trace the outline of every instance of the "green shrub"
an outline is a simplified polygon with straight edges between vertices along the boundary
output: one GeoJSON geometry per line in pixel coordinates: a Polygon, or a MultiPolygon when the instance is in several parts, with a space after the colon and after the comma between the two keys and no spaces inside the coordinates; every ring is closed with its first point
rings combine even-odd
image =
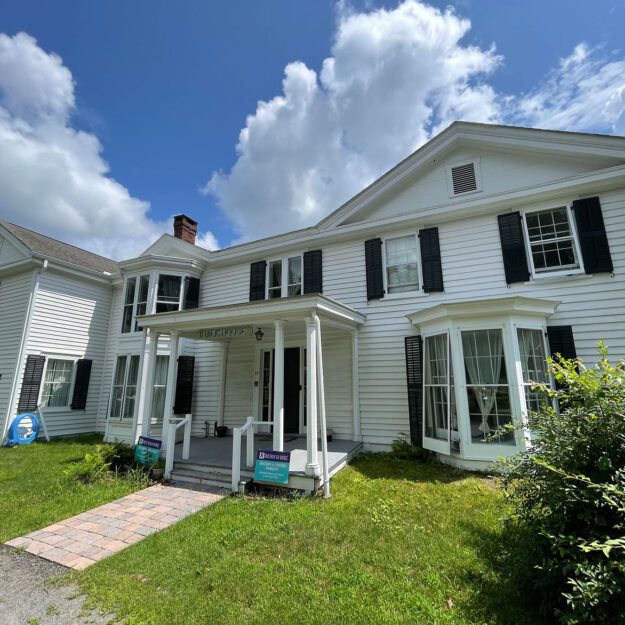
{"type": "Polygon", "coordinates": [[[426,462],[432,461],[435,456],[431,451],[424,449],[412,444],[407,438],[402,438],[400,439],[395,439],[391,444],[391,450],[390,455],[394,458],[400,460],[412,460],[426,462]]]}
{"type": "Polygon", "coordinates": [[[91,483],[117,475],[125,475],[135,468],[135,464],[132,447],[124,443],[109,443],[97,445],[94,452],[85,454],[84,459],[69,466],[65,473],[70,479],[86,483],[91,483]]]}
{"type": "Polygon", "coordinates": [[[608,362],[606,350],[601,343],[599,347],[600,360],[593,368],[586,368],[582,363],[563,359],[548,362],[560,388],[556,392],[544,387],[536,387],[558,402],[559,411],[550,406],[540,412],[529,414],[529,425],[535,439],[532,448],[503,461],[503,484],[512,512],[507,521],[519,525],[525,538],[523,558],[530,588],[543,609],[568,625],[591,623],[625,623],[623,604],[625,597],[625,361],[613,366],[608,362]]]}

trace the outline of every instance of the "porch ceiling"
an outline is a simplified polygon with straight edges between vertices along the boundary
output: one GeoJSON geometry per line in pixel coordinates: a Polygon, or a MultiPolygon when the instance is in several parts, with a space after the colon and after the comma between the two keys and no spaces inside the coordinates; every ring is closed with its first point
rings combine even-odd
{"type": "Polygon", "coordinates": [[[323,322],[346,329],[356,329],[365,323],[366,316],[339,302],[320,294],[313,294],[268,300],[262,300],[230,305],[201,308],[191,310],[147,315],[138,317],[139,325],[161,333],[178,332],[182,334],[194,333],[203,330],[225,327],[252,326],[271,323],[276,320],[291,321],[302,320],[316,313],[323,322]]]}

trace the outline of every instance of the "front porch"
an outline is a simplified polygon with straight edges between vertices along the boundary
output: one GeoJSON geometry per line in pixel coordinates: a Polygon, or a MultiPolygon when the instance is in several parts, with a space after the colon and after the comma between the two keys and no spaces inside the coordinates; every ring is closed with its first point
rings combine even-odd
{"type": "Polygon", "coordinates": [[[137,435],[161,437],[166,460],[165,476],[207,483],[226,482],[230,473],[232,491],[237,491],[252,476],[256,450],[292,451],[288,487],[312,491],[324,485],[327,495],[329,479],[360,449],[360,416],[358,382],[358,331],[365,321],[363,314],[321,295],[308,295],[145,316],[139,319],[145,331],[143,368],[135,430],[137,435]],[[166,376],[158,376],[164,383],[160,423],[154,423],[154,396],[152,392],[161,336],[167,340],[166,376]],[[182,349],[200,356],[195,371],[192,365],[180,378],[179,355],[182,349]],[[210,369],[202,358],[211,343],[221,356],[210,369]],[[233,437],[226,439],[210,438],[212,422],[226,429],[233,437]],[[337,439],[326,446],[327,430],[334,430],[337,439]],[[217,409],[210,414],[205,407],[211,402],[217,409]],[[185,442],[182,446],[175,444],[184,431],[185,442]],[[180,386],[180,379],[187,379],[185,391],[180,386]],[[219,385],[208,382],[212,380],[221,379],[219,385]],[[241,441],[242,451],[234,440],[241,441]],[[214,390],[209,395],[206,385],[214,390]]]}
{"type": "MultiPolygon", "coordinates": [[[[172,479],[207,485],[230,487],[232,472],[233,436],[221,438],[216,437],[200,438],[191,438],[189,460],[183,460],[183,443],[175,444],[172,479]]],[[[286,435],[283,451],[291,452],[291,460],[289,472],[289,482],[286,487],[312,492],[316,491],[321,485],[320,476],[306,475],[307,453],[306,438],[301,436],[290,437],[286,435]]],[[[330,478],[343,468],[347,463],[361,451],[363,444],[357,441],[333,439],[327,443],[328,469],[330,478]]],[[[240,464],[241,478],[245,482],[253,479],[254,469],[247,467],[246,456],[246,440],[241,440],[240,464]]],[[[271,435],[261,434],[254,437],[254,458],[258,450],[271,448],[272,440],[271,435]]],[[[322,454],[318,451],[318,464],[322,465],[322,454]]]]}

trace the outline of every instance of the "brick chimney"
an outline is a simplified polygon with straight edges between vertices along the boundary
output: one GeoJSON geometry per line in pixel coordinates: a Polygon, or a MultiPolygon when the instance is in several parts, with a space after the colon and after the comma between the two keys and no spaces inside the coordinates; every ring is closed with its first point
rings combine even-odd
{"type": "Polygon", "coordinates": [[[182,240],[191,244],[195,244],[197,232],[197,222],[185,215],[181,214],[174,217],[174,221],[173,225],[174,229],[174,236],[182,240]]]}

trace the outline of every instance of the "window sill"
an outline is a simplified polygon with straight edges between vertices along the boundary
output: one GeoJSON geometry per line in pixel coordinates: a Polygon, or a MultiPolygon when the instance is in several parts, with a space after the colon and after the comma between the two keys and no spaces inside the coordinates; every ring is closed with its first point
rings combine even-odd
{"type": "Polygon", "coordinates": [[[405,299],[426,297],[430,295],[430,294],[423,291],[420,288],[419,290],[394,293],[386,293],[384,297],[376,301],[395,300],[400,300],[405,299]]]}
{"type": "Polygon", "coordinates": [[[54,406],[52,407],[41,407],[44,411],[44,415],[50,413],[55,414],[53,413],[58,413],[71,411],[71,407],[69,406],[54,406]]]}
{"type": "Polygon", "coordinates": [[[531,282],[548,281],[553,281],[571,279],[582,277],[592,277],[579,268],[575,270],[566,270],[555,272],[533,274],[531,282]]]}

